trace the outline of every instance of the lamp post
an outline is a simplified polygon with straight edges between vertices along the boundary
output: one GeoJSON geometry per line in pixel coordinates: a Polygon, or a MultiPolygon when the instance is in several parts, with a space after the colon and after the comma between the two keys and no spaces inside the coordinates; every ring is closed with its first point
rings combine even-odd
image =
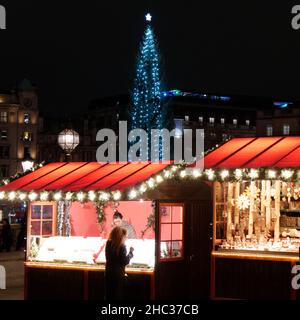
{"type": "Polygon", "coordinates": [[[66,158],[69,159],[71,158],[71,154],[76,147],[78,146],[79,142],[79,134],[75,131],[71,129],[66,129],[59,133],[58,138],[58,142],[59,146],[63,149],[66,154],[66,158]]]}
{"type": "Polygon", "coordinates": [[[25,154],[23,159],[21,163],[22,164],[23,172],[25,172],[32,169],[34,165],[34,161],[31,157],[29,153],[25,154]]]}

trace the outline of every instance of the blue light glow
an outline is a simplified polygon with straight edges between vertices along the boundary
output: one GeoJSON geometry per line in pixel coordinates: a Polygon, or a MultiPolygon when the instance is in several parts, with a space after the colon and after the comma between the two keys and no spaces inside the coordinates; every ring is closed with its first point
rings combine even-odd
{"type": "Polygon", "coordinates": [[[161,93],[163,97],[186,96],[184,97],[196,97],[200,99],[207,99],[211,100],[222,101],[226,102],[231,100],[231,97],[227,96],[212,95],[208,95],[203,93],[196,93],[184,92],[177,89],[175,89],[168,91],[164,91],[161,93]]]}
{"type": "Polygon", "coordinates": [[[287,106],[294,104],[291,102],[281,102],[275,101],[277,102],[273,102],[273,105],[280,108],[284,108],[289,107],[287,106]]]}

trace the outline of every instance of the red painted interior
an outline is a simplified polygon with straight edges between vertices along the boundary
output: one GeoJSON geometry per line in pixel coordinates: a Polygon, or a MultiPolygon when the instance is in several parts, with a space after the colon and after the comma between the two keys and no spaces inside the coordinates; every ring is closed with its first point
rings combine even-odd
{"type": "MultiPolygon", "coordinates": [[[[95,208],[91,202],[85,203],[73,202],[70,209],[70,217],[72,233],[72,236],[82,236],[86,237],[99,236],[107,238],[112,227],[112,218],[114,211],[113,207],[109,206],[105,208],[106,222],[102,225],[97,224],[97,216],[95,208]]],[[[137,236],[141,239],[141,231],[145,229],[147,223],[148,217],[152,212],[151,200],[142,202],[136,201],[119,201],[118,211],[122,213],[123,219],[130,223],[134,226],[137,236]]],[[[144,238],[154,239],[154,233],[152,229],[149,229],[145,234],[144,238]]]]}

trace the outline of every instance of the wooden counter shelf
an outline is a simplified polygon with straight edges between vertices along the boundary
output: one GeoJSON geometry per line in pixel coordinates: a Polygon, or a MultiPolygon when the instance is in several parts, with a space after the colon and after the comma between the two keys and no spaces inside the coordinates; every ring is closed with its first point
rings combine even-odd
{"type": "Polygon", "coordinates": [[[294,254],[288,255],[287,252],[279,253],[262,251],[254,252],[236,251],[226,252],[225,250],[221,251],[213,251],[211,255],[211,299],[276,299],[285,300],[289,299],[296,300],[300,300],[299,290],[294,290],[290,284],[294,275],[291,272],[293,266],[300,263],[299,255],[294,254]]]}
{"type": "Polygon", "coordinates": [[[234,252],[234,250],[228,252],[224,251],[213,251],[212,254],[213,257],[225,258],[240,259],[259,260],[280,261],[296,262],[300,262],[300,257],[297,255],[290,255],[286,252],[282,253],[279,252],[274,254],[275,253],[269,253],[265,251],[262,252],[258,251],[257,252],[253,251],[245,253],[245,251],[242,252],[238,251],[234,252]]]}
{"type": "MultiPolygon", "coordinates": [[[[74,270],[95,271],[105,271],[105,265],[99,264],[95,264],[91,265],[87,264],[75,264],[67,263],[45,262],[37,262],[29,261],[24,263],[25,267],[34,268],[56,269],[67,270],[74,270]]],[[[126,267],[125,272],[129,274],[147,274],[151,275],[154,274],[154,270],[155,269],[151,268],[126,267]]]]}
{"type": "MultiPolygon", "coordinates": [[[[40,262],[28,261],[24,263],[25,269],[25,299],[34,300],[45,300],[54,298],[59,300],[63,299],[76,300],[103,300],[105,291],[105,265],[92,265],[51,262],[40,262]]],[[[127,267],[125,271],[127,275],[127,284],[126,295],[128,299],[141,300],[145,300],[154,299],[155,293],[155,282],[154,278],[155,272],[153,268],[139,268],[127,267]]]]}

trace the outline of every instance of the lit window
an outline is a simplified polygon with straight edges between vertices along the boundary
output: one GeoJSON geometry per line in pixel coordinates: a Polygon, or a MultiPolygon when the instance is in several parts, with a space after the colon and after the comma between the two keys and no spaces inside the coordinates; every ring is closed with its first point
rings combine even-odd
{"type": "Polygon", "coordinates": [[[224,140],[228,139],[228,134],[224,133],[222,135],[222,139],[224,140]]]}
{"type": "Polygon", "coordinates": [[[225,124],[225,118],[221,118],[220,120],[221,124],[225,124]]]}
{"type": "Polygon", "coordinates": [[[23,132],[22,139],[24,141],[32,141],[32,134],[31,133],[26,131],[27,132],[23,132]]]}
{"type": "Polygon", "coordinates": [[[159,236],[160,244],[160,259],[165,260],[183,258],[183,204],[174,204],[166,203],[164,204],[160,204],[159,208],[160,222],[160,238],[159,236]]]}
{"type": "Polygon", "coordinates": [[[286,124],[284,124],[283,127],[283,135],[289,135],[290,133],[290,125],[286,124]]]}
{"type": "Polygon", "coordinates": [[[250,126],[250,120],[246,120],[246,126],[250,126]]]}
{"type": "Polygon", "coordinates": [[[6,130],[2,130],[0,134],[1,136],[0,135],[1,140],[7,140],[7,131],[6,130]]]}
{"type": "Polygon", "coordinates": [[[187,114],[185,117],[185,121],[189,121],[189,116],[187,114]]]}
{"type": "Polygon", "coordinates": [[[267,125],[266,130],[266,135],[268,136],[272,136],[273,134],[273,126],[271,125],[267,125]]]}
{"type": "Polygon", "coordinates": [[[0,114],[0,122],[8,122],[8,112],[5,111],[1,111],[0,114]]]}
{"type": "Polygon", "coordinates": [[[203,123],[203,117],[201,115],[199,118],[199,122],[203,123]]]}
{"type": "Polygon", "coordinates": [[[10,147],[8,146],[0,146],[0,159],[9,159],[10,149],[10,147]]]}
{"type": "Polygon", "coordinates": [[[233,119],[233,125],[237,125],[237,119],[233,119]]]}
{"type": "Polygon", "coordinates": [[[215,118],[211,117],[209,119],[209,123],[212,124],[214,124],[215,118]]]}
{"type": "Polygon", "coordinates": [[[25,124],[29,124],[30,122],[30,115],[27,113],[25,113],[24,116],[24,122],[25,124]]]}
{"type": "Polygon", "coordinates": [[[175,138],[179,139],[180,138],[182,137],[183,133],[183,120],[181,119],[176,119],[174,120],[175,124],[175,138]]]}
{"type": "Polygon", "coordinates": [[[54,208],[52,204],[44,202],[43,204],[37,205],[31,205],[30,212],[30,218],[31,226],[30,231],[31,235],[38,236],[44,236],[42,237],[52,236],[54,232],[54,219],[53,221],[54,213],[54,208]]]}
{"type": "Polygon", "coordinates": [[[9,177],[9,166],[7,165],[1,165],[0,168],[0,177],[3,178],[9,177]]]}

